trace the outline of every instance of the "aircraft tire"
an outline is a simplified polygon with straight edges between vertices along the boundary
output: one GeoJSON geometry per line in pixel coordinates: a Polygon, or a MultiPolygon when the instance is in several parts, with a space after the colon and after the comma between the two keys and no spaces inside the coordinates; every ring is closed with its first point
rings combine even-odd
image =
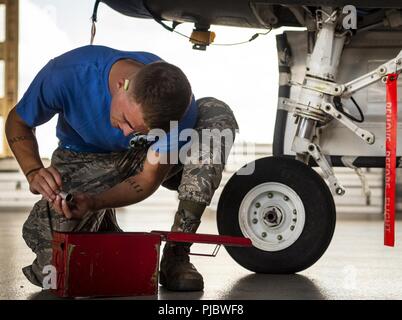
{"type": "Polygon", "coordinates": [[[327,185],[317,172],[310,167],[299,161],[287,158],[277,157],[265,157],[249,163],[232,176],[225,186],[219,200],[217,211],[217,223],[219,235],[244,236],[250,238],[253,243],[253,247],[226,247],[227,252],[235,261],[248,270],[258,273],[279,274],[292,274],[303,270],[311,266],[324,254],[332,239],[336,222],[336,210],[332,195],[327,185]],[[248,171],[255,165],[253,173],[248,175],[236,174],[248,171]]]}

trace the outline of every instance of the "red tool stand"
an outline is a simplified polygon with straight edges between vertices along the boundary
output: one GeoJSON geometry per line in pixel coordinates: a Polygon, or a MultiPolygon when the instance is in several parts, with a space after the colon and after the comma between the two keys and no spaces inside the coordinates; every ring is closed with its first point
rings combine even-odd
{"type": "MultiPolygon", "coordinates": [[[[53,290],[60,297],[132,296],[145,295],[155,295],[158,291],[158,277],[160,246],[162,241],[186,242],[197,243],[216,244],[218,250],[220,245],[248,247],[252,245],[249,239],[241,237],[222,236],[202,234],[193,234],[178,232],[153,231],[149,233],[136,232],[116,233],[53,233],[53,264],[56,268],[57,274],[57,288],[53,290]]],[[[217,249],[212,255],[216,255],[217,249]]]]}

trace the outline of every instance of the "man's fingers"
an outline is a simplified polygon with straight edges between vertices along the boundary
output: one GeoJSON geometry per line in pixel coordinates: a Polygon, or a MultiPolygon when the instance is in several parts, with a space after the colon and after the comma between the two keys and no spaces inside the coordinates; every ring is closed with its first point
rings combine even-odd
{"type": "Polygon", "coordinates": [[[41,194],[49,201],[54,201],[57,195],[60,191],[62,185],[62,181],[61,176],[57,169],[52,167],[42,168],[32,175],[32,179],[29,180],[31,192],[35,193],[37,192],[41,194]]]}
{"type": "MultiPolygon", "coordinates": [[[[39,172],[39,174],[46,182],[51,191],[51,194],[55,197],[59,188],[57,183],[56,182],[54,176],[53,178],[53,174],[46,169],[41,169],[39,172]]],[[[52,199],[54,199],[53,197],[52,199]]]]}
{"type": "Polygon", "coordinates": [[[52,204],[52,205],[55,211],[60,214],[63,215],[64,215],[61,207],[61,200],[62,200],[60,196],[56,196],[55,202],[54,200],[52,204]]]}
{"type": "Polygon", "coordinates": [[[46,200],[50,201],[55,199],[55,196],[45,180],[42,176],[39,176],[33,184],[35,189],[46,198],[46,200]]]}
{"type": "Polygon", "coordinates": [[[40,194],[44,197],[46,201],[50,201],[50,198],[45,191],[41,186],[37,186],[35,189],[37,190],[39,194],[40,194]]]}
{"type": "Polygon", "coordinates": [[[49,167],[48,169],[51,173],[59,189],[60,188],[62,187],[62,179],[60,174],[57,169],[53,168],[54,167],[49,167]]]}
{"type": "Polygon", "coordinates": [[[68,206],[67,201],[63,199],[62,202],[61,200],[63,214],[67,217],[65,218],[71,219],[73,216],[69,207],[68,206]]]}

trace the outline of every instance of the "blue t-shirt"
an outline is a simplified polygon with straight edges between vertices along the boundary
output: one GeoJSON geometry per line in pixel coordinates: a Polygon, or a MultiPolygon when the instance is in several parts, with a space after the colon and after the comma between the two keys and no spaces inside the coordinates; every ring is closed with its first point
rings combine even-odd
{"type": "MultiPolygon", "coordinates": [[[[148,64],[160,60],[159,56],[146,52],[129,52],[117,50],[103,46],[92,45],[75,49],[51,60],[37,75],[16,107],[16,111],[29,127],[35,127],[47,122],[56,114],[58,114],[58,121],[56,131],[60,147],[78,152],[93,152],[97,153],[119,151],[128,149],[131,136],[125,137],[122,131],[111,126],[110,115],[111,94],[109,88],[109,73],[112,66],[117,60],[129,58],[143,64],[148,64]]],[[[178,132],[195,126],[197,115],[197,107],[193,96],[192,102],[182,119],[179,121],[178,132]]],[[[185,141],[168,142],[178,135],[168,133],[166,140],[162,139],[153,145],[160,151],[168,151],[183,145],[185,141]]]]}

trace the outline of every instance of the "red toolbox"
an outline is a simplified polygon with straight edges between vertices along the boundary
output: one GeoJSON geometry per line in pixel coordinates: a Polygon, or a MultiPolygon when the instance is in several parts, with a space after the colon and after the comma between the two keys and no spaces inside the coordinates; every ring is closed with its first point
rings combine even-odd
{"type": "MultiPolygon", "coordinates": [[[[251,242],[248,238],[200,234],[193,234],[178,232],[151,231],[151,233],[139,232],[111,233],[53,233],[53,261],[57,274],[57,288],[53,291],[61,297],[126,296],[151,295],[157,294],[160,245],[162,241],[186,242],[216,244],[218,250],[220,245],[235,246],[251,246],[251,242]]],[[[216,255],[216,249],[212,255],[216,255]]]]}

